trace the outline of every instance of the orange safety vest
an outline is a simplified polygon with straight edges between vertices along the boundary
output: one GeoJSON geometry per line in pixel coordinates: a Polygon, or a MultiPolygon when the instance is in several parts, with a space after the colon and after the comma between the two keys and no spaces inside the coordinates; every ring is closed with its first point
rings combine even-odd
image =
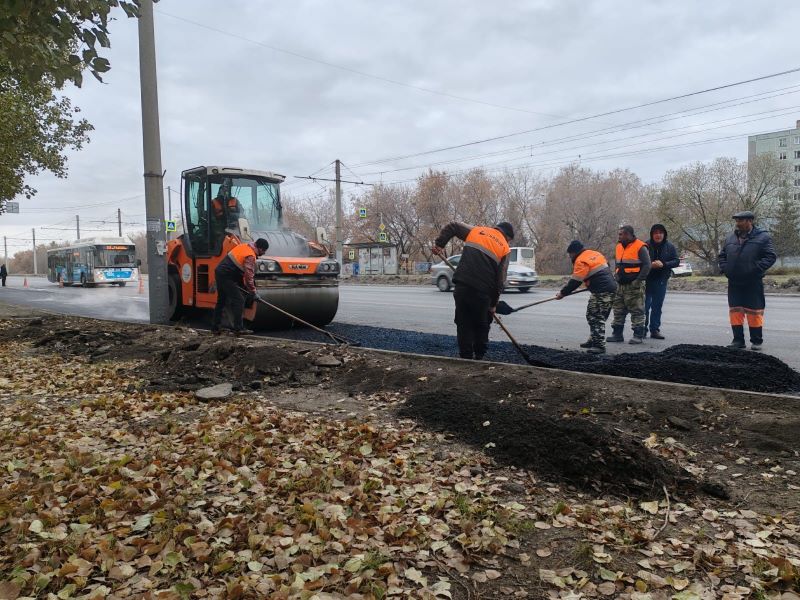
{"type": "Polygon", "coordinates": [[[583,250],[576,259],[574,264],[572,278],[576,280],[586,282],[589,278],[605,268],[608,268],[608,264],[603,254],[594,250],[583,250]]]}
{"type": "Polygon", "coordinates": [[[241,243],[233,248],[227,255],[242,272],[246,271],[244,266],[246,258],[251,256],[255,259],[257,256],[256,252],[250,243],[241,243]]]}
{"type": "Polygon", "coordinates": [[[465,241],[465,247],[471,247],[476,249],[491,257],[499,264],[506,255],[510,254],[510,248],[504,236],[499,230],[488,227],[477,226],[471,229],[465,241]]]}
{"type": "Polygon", "coordinates": [[[638,274],[641,270],[641,261],[638,256],[640,249],[647,244],[639,239],[636,239],[625,247],[619,242],[616,247],[616,272],[619,273],[621,271],[627,274],[638,274]]]}
{"type": "MultiPolygon", "coordinates": [[[[223,215],[223,203],[219,197],[212,200],[212,208],[214,213],[217,218],[221,218],[223,215]]],[[[227,204],[229,212],[238,212],[238,200],[234,197],[232,197],[227,200],[227,204]]]]}

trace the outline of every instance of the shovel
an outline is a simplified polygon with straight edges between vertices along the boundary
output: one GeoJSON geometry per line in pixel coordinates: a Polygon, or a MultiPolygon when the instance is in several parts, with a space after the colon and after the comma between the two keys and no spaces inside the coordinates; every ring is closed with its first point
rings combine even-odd
{"type": "MultiPolygon", "coordinates": [[[[284,315],[297,322],[331,338],[336,345],[341,345],[360,346],[360,343],[348,339],[343,336],[331,332],[316,326],[280,308],[256,295],[254,300],[284,315]]],[[[247,294],[248,292],[242,288],[238,288],[244,293],[247,294]]]]}
{"type": "MultiPolygon", "coordinates": [[[[525,361],[532,366],[543,367],[547,368],[552,366],[546,363],[532,359],[516,340],[500,319],[495,311],[492,315],[493,319],[508,337],[512,344],[525,361]]],[[[443,260],[449,268],[455,272],[455,268],[446,256],[442,256],[443,260]]]]}
{"type": "MultiPolygon", "coordinates": [[[[530,307],[549,302],[557,299],[556,297],[553,297],[527,304],[516,308],[513,308],[504,301],[499,301],[496,307],[496,312],[502,315],[508,315],[530,307]]],[[[574,295],[588,291],[588,287],[584,289],[569,295],[574,295]]]]}

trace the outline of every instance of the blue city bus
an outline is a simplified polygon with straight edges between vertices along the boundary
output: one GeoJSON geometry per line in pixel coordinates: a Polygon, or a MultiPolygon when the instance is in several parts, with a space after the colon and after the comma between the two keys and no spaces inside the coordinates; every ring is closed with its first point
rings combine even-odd
{"type": "Polygon", "coordinates": [[[141,261],[136,258],[135,246],[129,239],[120,237],[84,239],[70,246],[47,251],[48,281],[69,286],[79,284],[85,287],[92,287],[102,284],[124,286],[129,282],[137,282],[140,276],[139,269],[141,261]]]}

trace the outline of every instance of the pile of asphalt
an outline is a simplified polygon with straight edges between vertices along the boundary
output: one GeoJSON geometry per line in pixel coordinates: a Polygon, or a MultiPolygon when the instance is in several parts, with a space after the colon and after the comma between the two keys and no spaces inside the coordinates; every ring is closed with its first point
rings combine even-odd
{"type": "MultiPolygon", "coordinates": [[[[535,365],[583,372],[762,392],[780,393],[800,390],[800,374],[780,360],[770,355],[745,351],[732,350],[719,346],[695,345],[676,345],[659,352],[643,352],[612,355],[593,355],[582,352],[559,350],[527,344],[524,348],[535,365]]],[[[455,336],[340,323],[333,323],[327,329],[350,339],[364,347],[404,352],[453,357],[458,356],[455,336]]],[[[510,342],[492,341],[485,359],[500,362],[527,364],[510,342]]],[[[330,338],[309,329],[294,329],[289,331],[269,333],[274,336],[298,340],[329,342],[330,338]]]]}

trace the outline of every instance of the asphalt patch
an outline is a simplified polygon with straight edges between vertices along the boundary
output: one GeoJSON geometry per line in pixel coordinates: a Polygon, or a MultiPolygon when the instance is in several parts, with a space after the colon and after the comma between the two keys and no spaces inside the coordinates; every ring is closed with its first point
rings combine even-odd
{"type": "MultiPolygon", "coordinates": [[[[728,349],[720,346],[694,345],[676,345],[659,352],[642,352],[599,356],[582,352],[559,350],[533,345],[524,345],[523,349],[537,365],[574,371],[750,391],[779,393],[800,391],[800,374],[779,359],[767,354],[728,349]]],[[[458,356],[455,336],[339,323],[333,323],[327,329],[359,342],[364,347],[432,355],[454,357],[458,356]]],[[[486,358],[493,361],[521,364],[527,364],[510,342],[491,341],[486,358]]],[[[329,342],[319,333],[309,329],[295,329],[287,332],[277,332],[270,335],[298,340],[329,342]]]]}
{"type": "Polygon", "coordinates": [[[695,491],[700,485],[677,467],[650,452],[634,439],[587,420],[579,418],[555,418],[518,399],[501,400],[490,399],[466,389],[441,390],[412,394],[399,414],[418,420],[429,428],[454,434],[461,440],[488,453],[500,462],[533,471],[542,477],[570,483],[581,489],[591,489],[639,497],[661,491],[663,487],[686,494],[695,491]]]}

